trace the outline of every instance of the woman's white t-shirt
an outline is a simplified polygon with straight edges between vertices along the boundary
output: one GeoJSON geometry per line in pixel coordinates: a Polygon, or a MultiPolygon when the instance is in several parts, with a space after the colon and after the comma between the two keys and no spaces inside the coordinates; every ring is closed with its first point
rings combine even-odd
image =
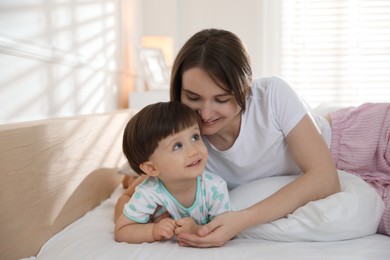
{"type": "MultiPolygon", "coordinates": [[[[209,157],[206,169],[212,172],[217,173],[226,180],[229,189],[234,188],[240,185],[254,180],[272,176],[293,175],[299,174],[300,170],[292,158],[287,148],[286,137],[288,134],[306,114],[309,108],[305,103],[286,82],[276,77],[259,79],[255,81],[246,99],[246,109],[242,115],[240,131],[239,135],[232,147],[225,151],[220,151],[207,141],[207,138],[203,138],[209,151],[209,157]]],[[[330,137],[330,127],[326,120],[314,115],[314,119],[323,135],[329,147],[330,137]]]]}

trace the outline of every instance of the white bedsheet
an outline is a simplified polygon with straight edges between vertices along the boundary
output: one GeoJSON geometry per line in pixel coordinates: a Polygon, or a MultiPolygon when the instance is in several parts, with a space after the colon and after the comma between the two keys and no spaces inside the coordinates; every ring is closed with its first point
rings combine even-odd
{"type": "Polygon", "coordinates": [[[390,260],[390,237],[376,234],[356,239],[332,242],[276,242],[264,240],[244,239],[236,239],[229,241],[224,247],[203,249],[180,247],[173,241],[169,241],[150,243],[145,243],[137,245],[115,242],[113,236],[114,225],[113,220],[114,205],[123,188],[118,187],[110,198],[105,201],[99,206],[50,239],[42,248],[35,259],[135,259],[176,259],[180,258],[189,259],[298,259],[385,259],[390,260]]]}

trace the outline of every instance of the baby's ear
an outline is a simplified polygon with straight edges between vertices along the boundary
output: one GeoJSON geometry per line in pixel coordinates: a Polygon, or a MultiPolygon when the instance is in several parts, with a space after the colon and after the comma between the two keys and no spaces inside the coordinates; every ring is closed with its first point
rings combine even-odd
{"type": "Polygon", "coordinates": [[[139,167],[144,173],[150,176],[154,176],[154,177],[159,175],[159,171],[158,170],[155,166],[151,161],[146,161],[148,162],[141,163],[139,167]]]}

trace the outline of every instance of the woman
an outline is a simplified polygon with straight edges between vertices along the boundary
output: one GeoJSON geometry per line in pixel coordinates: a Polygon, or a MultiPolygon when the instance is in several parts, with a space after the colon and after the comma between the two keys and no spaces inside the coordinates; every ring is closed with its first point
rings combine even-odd
{"type": "MultiPolygon", "coordinates": [[[[335,147],[339,139],[332,140],[331,120],[337,123],[336,128],[343,125],[345,115],[354,111],[344,111],[327,118],[316,116],[314,121],[307,111],[307,107],[287,83],[277,78],[266,78],[253,81],[250,60],[245,47],[237,36],[225,30],[207,29],[197,33],[188,40],[178,54],[173,65],[171,79],[171,100],[182,102],[197,112],[202,120],[202,134],[209,152],[209,158],[206,169],[217,173],[227,181],[229,188],[233,188],[248,182],[265,177],[296,174],[302,173],[297,179],[266,199],[244,210],[221,214],[199,230],[198,235],[190,234],[179,234],[178,241],[184,245],[202,247],[221,246],[240,232],[250,227],[272,221],[283,217],[310,201],[321,199],[340,191],[340,186],[335,163],[329,150],[330,142],[335,147]]],[[[390,130],[376,135],[377,138],[387,140],[385,147],[381,147],[383,154],[388,153],[389,155],[379,158],[384,173],[390,173],[389,161],[382,159],[390,157],[388,143],[390,130]]],[[[376,124],[390,128],[390,111],[388,103],[380,107],[383,117],[376,124]]],[[[342,156],[342,149],[338,146],[336,161],[342,156]]],[[[379,107],[375,106],[362,111],[377,111],[379,107]]],[[[367,117],[367,113],[354,113],[353,120],[361,114],[367,117]]],[[[366,155],[370,162],[370,155],[366,155]]],[[[351,164],[356,166],[356,161],[351,164]]]]}

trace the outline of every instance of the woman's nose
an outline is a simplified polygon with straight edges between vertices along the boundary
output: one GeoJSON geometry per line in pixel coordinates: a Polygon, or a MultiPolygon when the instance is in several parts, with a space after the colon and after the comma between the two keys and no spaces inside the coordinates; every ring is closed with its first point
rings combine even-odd
{"type": "Polygon", "coordinates": [[[197,112],[201,118],[201,119],[205,121],[206,120],[210,118],[211,112],[211,105],[207,103],[204,103],[197,111],[197,112]]]}

